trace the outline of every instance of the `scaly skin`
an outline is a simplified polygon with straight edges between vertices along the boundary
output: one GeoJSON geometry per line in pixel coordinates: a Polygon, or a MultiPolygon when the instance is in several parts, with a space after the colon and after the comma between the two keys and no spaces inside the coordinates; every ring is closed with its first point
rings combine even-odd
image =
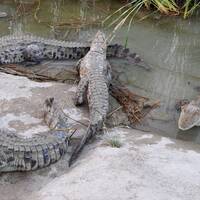
{"type": "Polygon", "coordinates": [[[183,130],[187,130],[190,129],[195,126],[200,126],[200,97],[196,98],[198,99],[192,101],[188,104],[183,105],[181,108],[181,113],[179,118],[178,125],[179,129],[183,130]]]}
{"type": "MultiPolygon", "coordinates": [[[[49,60],[75,59],[79,59],[85,56],[90,49],[90,42],[81,43],[83,42],[73,42],[61,41],[53,39],[52,40],[30,35],[18,35],[14,35],[4,36],[0,38],[0,64],[22,63],[23,62],[30,61],[36,64],[43,60],[49,60]]],[[[131,63],[135,63],[149,70],[149,66],[135,53],[131,54],[128,49],[124,48],[120,45],[116,44],[114,45],[109,45],[107,49],[107,57],[109,58],[111,57],[124,58],[128,59],[131,63]]]]}
{"type": "Polygon", "coordinates": [[[104,33],[98,31],[93,41],[92,42],[90,50],[87,54],[78,64],[79,73],[81,78],[75,95],[75,104],[78,105],[82,104],[84,100],[84,95],[85,97],[87,93],[88,106],[89,104],[90,123],[86,133],[78,146],[72,154],[69,165],[71,164],[83,147],[86,142],[95,134],[102,129],[104,120],[105,120],[109,107],[109,94],[108,89],[111,78],[111,71],[110,66],[106,58],[106,51],[107,47],[104,33]]]}
{"type": "MultiPolygon", "coordinates": [[[[47,133],[42,133],[35,136],[31,138],[25,138],[14,133],[7,131],[0,131],[0,172],[25,171],[35,170],[41,168],[48,166],[53,163],[57,161],[67,152],[69,139],[69,134],[65,131],[56,130],[52,130],[47,133]]],[[[44,118],[46,123],[52,128],[67,128],[67,122],[62,113],[60,109],[57,105],[52,98],[45,100],[44,109],[44,118]]]]}

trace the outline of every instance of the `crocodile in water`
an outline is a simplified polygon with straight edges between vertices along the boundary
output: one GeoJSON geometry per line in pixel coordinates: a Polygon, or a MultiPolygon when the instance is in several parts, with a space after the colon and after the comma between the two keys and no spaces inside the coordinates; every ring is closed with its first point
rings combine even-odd
{"type": "Polygon", "coordinates": [[[67,129],[67,119],[63,116],[63,114],[58,106],[55,102],[53,98],[49,99],[45,100],[44,107],[44,118],[49,127],[54,128],[54,130],[36,135],[31,138],[25,138],[15,133],[4,130],[0,130],[0,172],[23,171],[27,171],[34,170],[48,166],[53,163],[59,160],[67,151],[69,143],[70,136],[69,135],[69,131],[61,131],[60,129],[67,129]]]}
{"type": "Polygon", "coordinates": [[[200,97],[199,97],[195,100],[193,100],[189,103],[182,106],[181,107],[181,113],[178,121],[178,125],[179,129],[183,130],[187,130],[195,126],[200,126],[200,97]]]}
{"type": "MultiPolygon", "coordinates": [[[[0,64],[7,64],[27,62],[28,61],[34,64],[38,64],[43,60],[52,60],[73,59],[79,59],[85,56],[90,49],[91,43],[87,42],[75,42],[61,41],[53,39],[47,39],[40,37],[35,36],[26,34],[13,34],[15,35],[4,36],[0,38],[0,64]]],[[[130,53],[129,49],[123,47],[122,45],[115,44],[113,45],[109,45],[107,49],[107,57],[110,58],[114,57],[115,58],[125,58],[132,63],[136,64],[147,69],[151,68],[140,58],[140,56],[135,53],[130,53]]]]}

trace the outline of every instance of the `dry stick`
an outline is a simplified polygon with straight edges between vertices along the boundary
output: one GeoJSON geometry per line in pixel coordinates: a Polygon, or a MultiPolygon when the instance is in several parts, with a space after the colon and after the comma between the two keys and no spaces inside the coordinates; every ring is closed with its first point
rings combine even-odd
{"type": "Polygon", "coordinates": [[[62,110],[63,114],[68,118],[86,127],[88,127],[88,125],[80,121],[74,119],[67,114],[62,110]]]}
{"type": "Polygon", "coordinates": [[[123,108],[123,106],[119,106],[119,107],[115,109],[109,113],[108,112],[107,118],[111,117],[113,114],[122,108],[123,108]]]}
{"type": "Polygon", "coordinates": [[[136,120],[137,121],[139,122],[137,123],[141,123],[141,119],[139,119],[135,114],[134,116],[136,120]]]}
{"type": "Polygon", "coordinates": [[[74,134],[77,130],[78,129],[74,129],[74,130],[70,136],[69,137],[70,140],[74,134]]]}

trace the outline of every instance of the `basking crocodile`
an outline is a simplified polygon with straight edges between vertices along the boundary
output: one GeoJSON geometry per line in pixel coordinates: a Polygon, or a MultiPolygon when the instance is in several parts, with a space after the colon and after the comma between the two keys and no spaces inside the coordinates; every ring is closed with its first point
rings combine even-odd
{"type": "MultiPolygon", "coordinates": [[[[25,35],[13,34],[15,35],[4,36],[0,38],[0,64],[23,63],[21,62],[28,61],[33,62],[33,64],[36,64],[43,60],[49,60],[75,59],[79,59],[85,56],[90,49],[90,44],[92,43],[86,42],[85,43],[79,42],[73,42],[61,41],[53,39],[47,39],[31,35],[25,35]]],[[[115,44],[113,45],[109,45],[107,49],[107,58],[115,57],[120,58],[124,58],[128,59],[132,63],[134,63],[147,69],[150,67],[135,53],[130,53],[129,49],[123,47],[122,45],[115,44]]]]}
{"type": "Polygon", "coordinates": [[[69,164],[71,164],[83,147],[86,142],[95,134],[102,129],[104,120],[105,120],[109,107],[109,92],[108,90],[111,79],[111,68],[106,58],[106,51],[107,47],[106,40],[104,33],[98,31],[93,41],[92,42],[90,50],[85,57],[78,62],[77,67],[79,71],[80,76],[80,80],[75,96],[75,104],[78,105],[82,104],[84,102],[84,98],[87,94],[88,106],[89,104],[90,123],[88,127],[87,132],[82,139],[79,145],[75,149],[72,154],[70,159],[69,164]]]}
{"type": "Polygon", "coordinates": [[[178,125],[179,129],[183,130],[187,130],[195,126],[200,126],[200,97],[196,98],[198,99],[192,101],[189,103],[182,106],[181,107],[181,113],[178,121],[178,125]]]}
{"type": "Polygon", "coordinates": [[[53,98],[45,100],[44,107],[44,118],[47,124],[55,130],[52,130],[47,133],[43,133],[36,135],[31,138],[25,138],[15,133],[4,130],[0,130],[0,172],[23,171],[27,171],[34,170],[48,166],[53,163],[59,160],[66,152],[68,148],[69,138],[70,140],[69,132],[63,131],[59,129],[67,129],[67,120],[62,112],[55,102],[53,98]],[[59,130],[57,130],[54,128],[58,128],[59,130]]]}

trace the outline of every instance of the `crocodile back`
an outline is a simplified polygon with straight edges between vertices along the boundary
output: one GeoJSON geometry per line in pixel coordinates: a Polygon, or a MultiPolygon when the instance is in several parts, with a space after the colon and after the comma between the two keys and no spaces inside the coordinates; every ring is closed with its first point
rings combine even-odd
{"type": "MultiPolygon", "coordinates": [[[[90,123],[94,125],[94,124],[98,124],[99,122],[103,122],[107,114],[109,105],[109,97],[108,86],[109,80],[107,80],[107,77],[105,71],[107,71],[107,67],[108,67],[105,54],[101,54],[94,52],[89,52],[89,56],[88,54],[84,59],[88,59],[87,64],[86,66],[89,68],[88,73],[88,87],[87,96],[90,114],[90,123]]],[[[83,62],[83,66],[85,63],[87,62],[83,62]]]]}
{"type": "MultiPolygon", "coordinates": [[[[35,36],[27,34],[14,34],[12,35],[4,36],[0,38],[0,64],[22,63],[22,62],[33,59],[34,62],[34,56],[34,50],[32,51],[26,49],[32,45],[37,45],[40,50],[40,58],[37,58],[37,60],[51,60],[74,59],[79,59],[83,57],[87,54],[90,49],[91,42],[80,42],[62,41],[54,39],[49,39],[35,36]]],[[[125,48],[121,45],[117,44],[110,44],[107,48],[107,58],[123,58],[127,59],[131,63],[138,64],[148,69],[149,67],[140,57],[140,56],[135,53],[130,53],[129,49],[125,48]]],[[[94,49],[98,46],[94,45],[94,49]]],[[[99,40],[92,42],[94,43],[99,40]]],[[[105,46],[106,48],[106,43],[105,46]]]]}

